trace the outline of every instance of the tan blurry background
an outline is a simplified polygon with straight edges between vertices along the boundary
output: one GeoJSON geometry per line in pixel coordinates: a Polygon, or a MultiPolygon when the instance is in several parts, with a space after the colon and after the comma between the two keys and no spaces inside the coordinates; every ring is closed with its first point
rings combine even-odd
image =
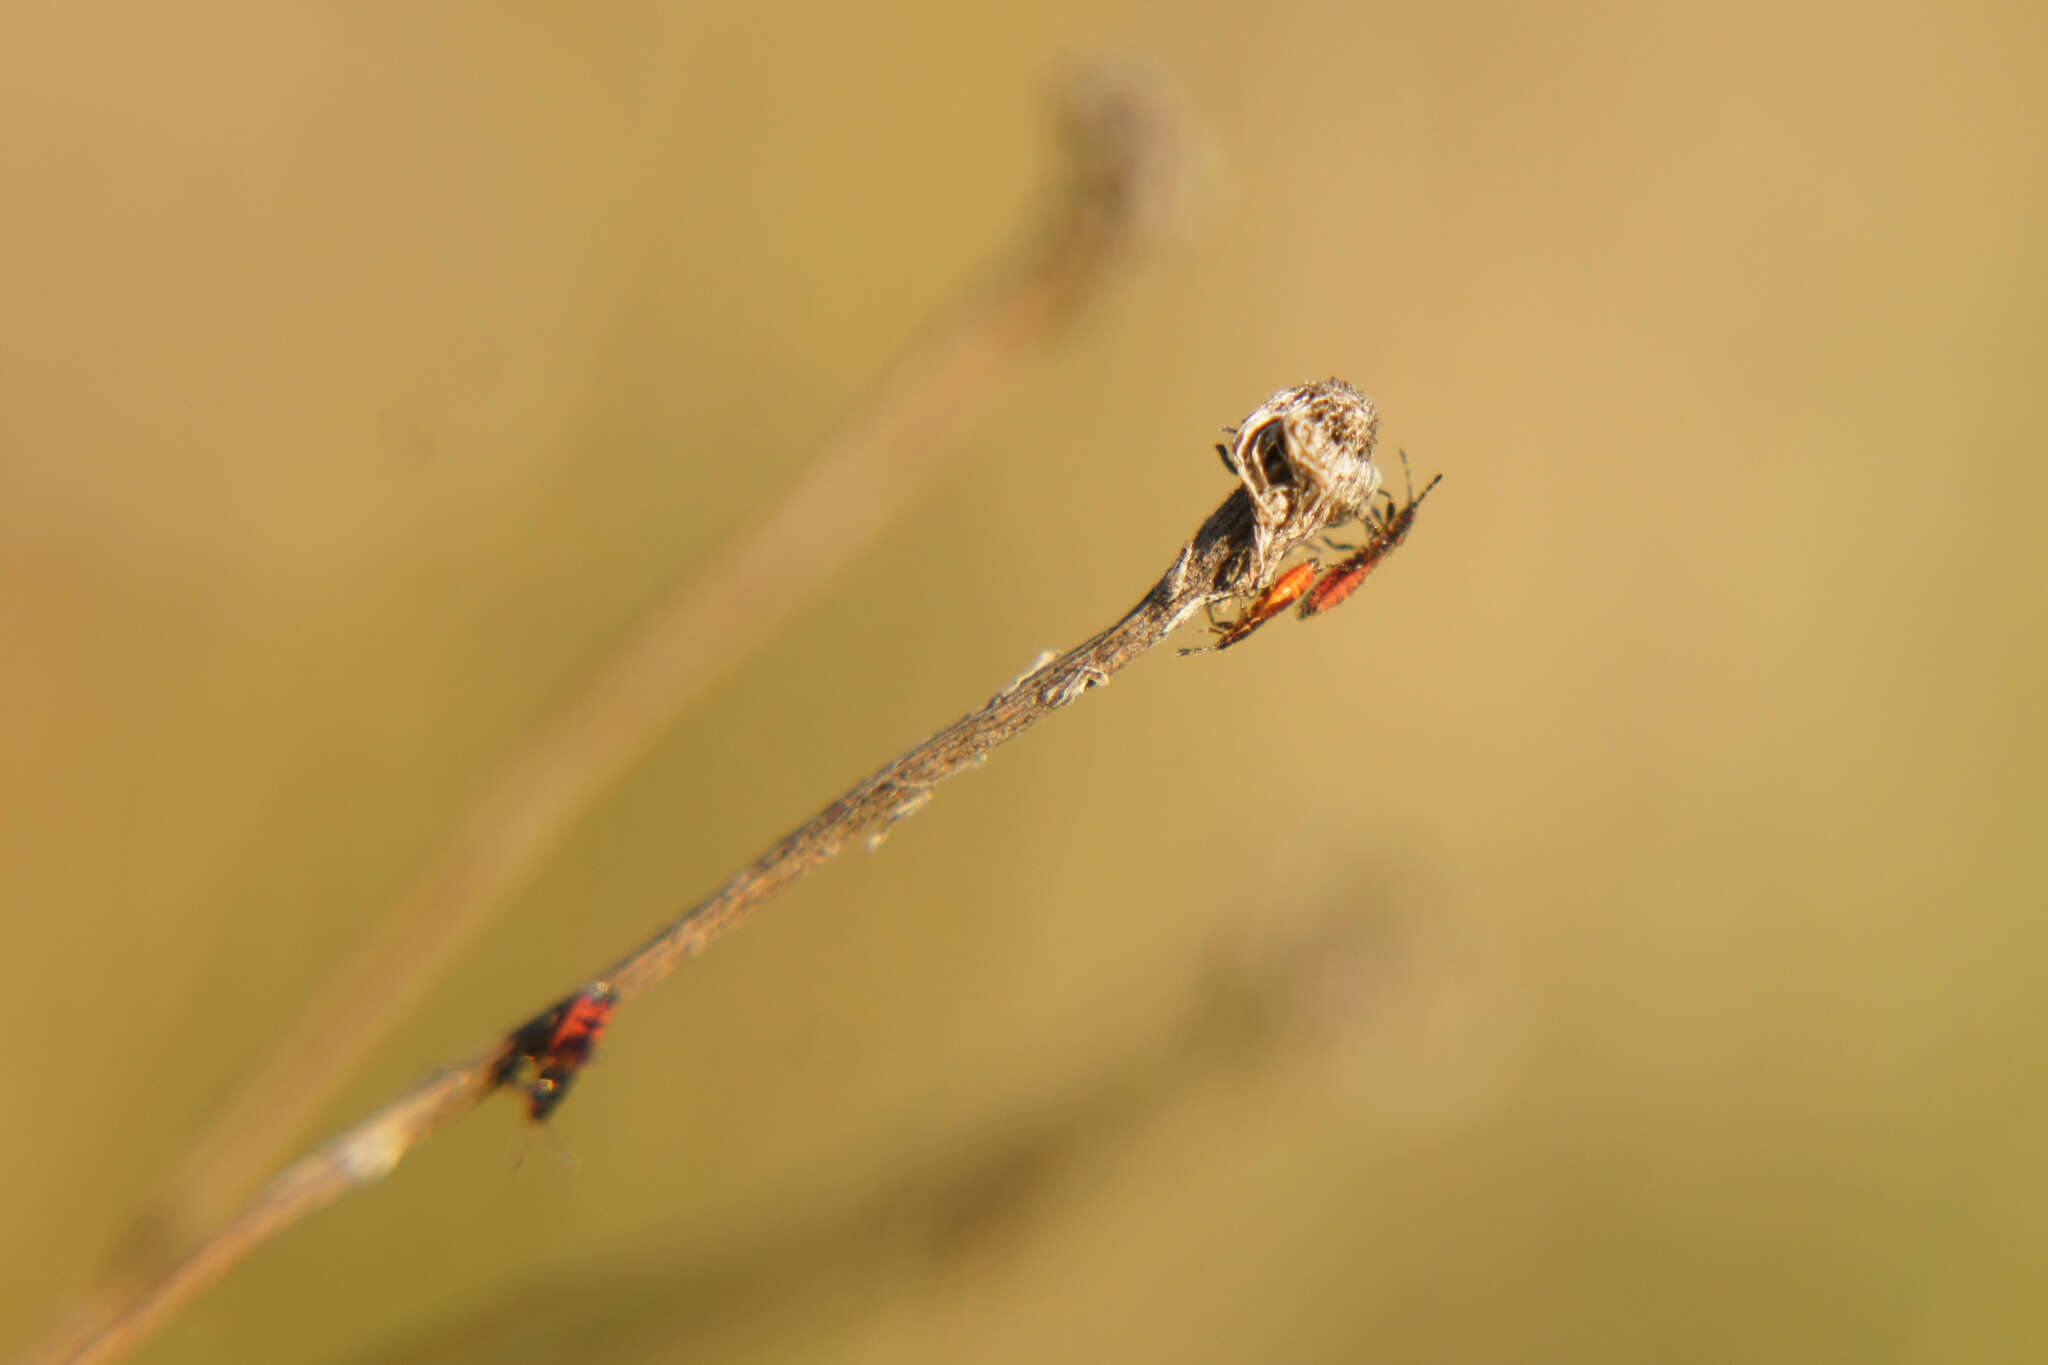
{"type": "Polygon", "coordinates": [[[1206,122],[1210,152],[1183,238],[1007,384],[907,523],[664,738],[325,1113],[327,1133],[597,969],[868,769],[1126,608],[1228,486],[1209,444],[1276,386],[1339,373],[1380,400],[1384,443],[1447,475],[1409,544],[1343,613],[1202,661],[1153,657],[952,788],[874,857],[848,856],[625,1014],[556,1128],[581,1165],[562,1162],[503,1099],[427,1145],[390,1180],[268,1247],[143,1351],[146,1361],[977,1360],[2012,1360],[2048,1348],[2047,1010],[2048,551],[2041,378],[2048,355],[2048,30],[2037,9],[1766,5],[1190,6],[1146,0],[971,13],[963,6],[203,6],[17,10],[0,62],[0,988],[11,1058],[0,1158],[0,1349],[31,1336],[325,968],[435,850],[465,798],[659,597],[769,501],[901,345],[1011,238],[1049,173],[1043,88],[1062,58],[1108,42],[1153,53],[1206,122]]]}

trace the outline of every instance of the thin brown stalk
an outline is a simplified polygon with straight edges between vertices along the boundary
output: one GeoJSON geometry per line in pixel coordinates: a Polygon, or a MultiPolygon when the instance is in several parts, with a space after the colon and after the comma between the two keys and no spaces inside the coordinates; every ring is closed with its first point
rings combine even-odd
{"type": "Polygon", "coordinates": [[[1070,84],[1063,111],[1069,164],[1057,211],[1014,261],[975,288],[883,377],[863,405],[785,495],[695,580],[679,589],[495,775],[464,811],[440,852],[381,922],[315,990],[184,1154],[123,1235],[93,1302],[117,1300],[221,1213],[312,1116],[591,805],[697,696],[775,632],[887,527],[950,454],[950,437],[999,382],[1096,294],[1158,206],[1177,131],[1143,73],[1105,67],[1070,84]]]}
{"type": "MultiPolygon", "coordinates": [[[[1240,430],[1230,456],[1242,483],[1206,521],[1144,598],[1118,622],[1065,654],[1029,670],[982,706],[898,757],[815,815],[601,977],[626,1001],[659,980],[742,921],[769,896],[833,856],[855,837],[879,840],[895,822],[922,807],[942,780],[980,764],[989,751],[1104,682],[1203,608],[1219,602],[1254,597],[1272,583],[1284,558],[1327,528],[1359,516],[1378,484],[1378,472],[1370,462],[1377,420],[1369,399],[1334,380],[1283,391],[1253,413],[1240,430]]],[[[260,1245],[342,1194],[383,1177],[417,1143],[501,1085],[513,1037],[442,1072],[293,1165],[259,1191],[241,1213],[205,1240],[152,1286],[124,1303],[90,1338],[31,1358],[77,1365],[115,1360],[260,1245]]]]}

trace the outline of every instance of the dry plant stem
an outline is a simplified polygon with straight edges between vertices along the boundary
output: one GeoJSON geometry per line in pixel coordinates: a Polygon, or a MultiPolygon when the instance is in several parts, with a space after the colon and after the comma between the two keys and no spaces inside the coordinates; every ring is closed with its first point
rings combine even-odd
{"type": "Polygon", "coordinates": [[[478,794],[433,862],[361,945],[316,989],[126,1231],[96,1301],[113,1302],[223,1211],[349,1074],[589,806],[694,698],[777,630],[879,535],[944,461],[951,434],[1002,378],[1095,294],[1156,202],[1176,134],[1165,108],[1136,73],[1099,70],[1070,87],[1063,112],[1069,163],[1059,211],[1018,260],[978,287],[888,372],[859,411],[782,499],[699,577],[676,593],[478,794]]]}
{"type": "MultiPolygon", "coordinates": [[[[1280,559],[1328,527],[1356,516],[1378,483],[1372,464],[1371,401],[1335,380],[1285,391],[1258,413],[1285,399],[1286,439],[1278,439],[1263,471],[1270,485],[1262,502],[1241,486],[1212,514],[1143,599],[1117,623],[1053,661],[1036,666],[976,710],[906,752],[829,805],[603,976],[626,1000],[655,983],[742,921],[767,897],[833,856],[855,837],[880,838],[894,822],[922,807],[940,781],[980,764],[989,751],[1107,680],[1209,603],[1254,596],[1267,588],[1280,559]]],[[[246,1208],[145,1291],[127,1301],[88,1338],[36,1354],[30,1360],[81,1365],[117,1359],[254,1249],[329,1202],[388,1173],[413,1146],[495,1089],[509,1040],[442,1072],[285,1170],[258,1193],[246,1208]]]]}
{"type": "Polygon", "coordinates": [[[896,821],[922,808],[939,782],[980,764],[989,751],[1104,682],[1210,602],[1238,595],[1233,567],[1249,564],[1250,501],[1240,490],[1212,517],[1150,593],[1120,621],[1071,651],[1027,673],[986,703],[885,766],[789,835],[653,939],[603,975],[626,999],[665,977],[745,919],[767,897],[836,854],[853,838],[878,841],[896,821]]]}

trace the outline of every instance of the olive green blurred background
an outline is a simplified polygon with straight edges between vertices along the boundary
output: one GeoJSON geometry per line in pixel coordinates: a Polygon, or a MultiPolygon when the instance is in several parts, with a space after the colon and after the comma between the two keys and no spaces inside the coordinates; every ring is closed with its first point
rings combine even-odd
{"type": "Polygon", "coordinates": [[[327,1133],[600,967],[871,767],[1125,609],[1228,487],[1210,443],[1277,386],[1337,373],[1380,400],[1383,442],[1445,477],[1408,545],[1343,612],[1208,659],[1151,658],[953,786],[874,857],[850,854],[626,1013],[556,1127],[573,1167],[503,1099],[426,1145],[392,1179],[269,1246],[142,1351],[147,1362],[1140,1360],[1245,1361],[2017,1360],[2046,1348],[2048,548],[2044,548],[2048,33],[2038,7],[1189,5],[1139,0],[988,11],[946,4],[19,7],[0,53],[0,814],[9,1116],[0,1133],[0,1345],[29,1339],[313,982],[434,851],[465,799],[659,598],[773,499],[898,348],[1017,236],[1053,169],[1044,90],[1063,60],[1108,45],[1151,54],[1204,122],[1206,152],[1179,238],[1003,386],[909,520],[661,741],[325,1113],[327,1133]]]}

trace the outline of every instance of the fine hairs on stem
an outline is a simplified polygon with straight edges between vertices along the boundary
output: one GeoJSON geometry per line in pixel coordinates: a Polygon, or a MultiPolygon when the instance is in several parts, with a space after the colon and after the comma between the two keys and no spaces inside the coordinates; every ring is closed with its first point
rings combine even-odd
{"type": "MultiPolygon", "coordinates": [[[[1370,400],[1342,380],[1285,389],[1256,410],[1237,432],[1239,486],[1210,515],[1141,600],[1114,625],[1013,681],[982,706],[897,757],[835,800],[593,982],[627,1003],[744,920],[763,900],[832,857],[854,838],[874,838],[927,802],[938,783],[981,762],[990,750],[1100,685],[1209,604],[1254,598],[1271,585],[1284,558],[1330,528],[1360,517],[1379,484],[1372,461],[1377,416],[1370,400]]],[[[125,1300],[88,1339],[33,1359],[102,1363],[123,1354],[257,1247],[341,1195],[387,1175],[416,1143],[480,1102],[506,1079],[508,1057],[527,1025],[441,1072],[282,1171],[238,1213],[147,1289],[125,1300]]]]}

